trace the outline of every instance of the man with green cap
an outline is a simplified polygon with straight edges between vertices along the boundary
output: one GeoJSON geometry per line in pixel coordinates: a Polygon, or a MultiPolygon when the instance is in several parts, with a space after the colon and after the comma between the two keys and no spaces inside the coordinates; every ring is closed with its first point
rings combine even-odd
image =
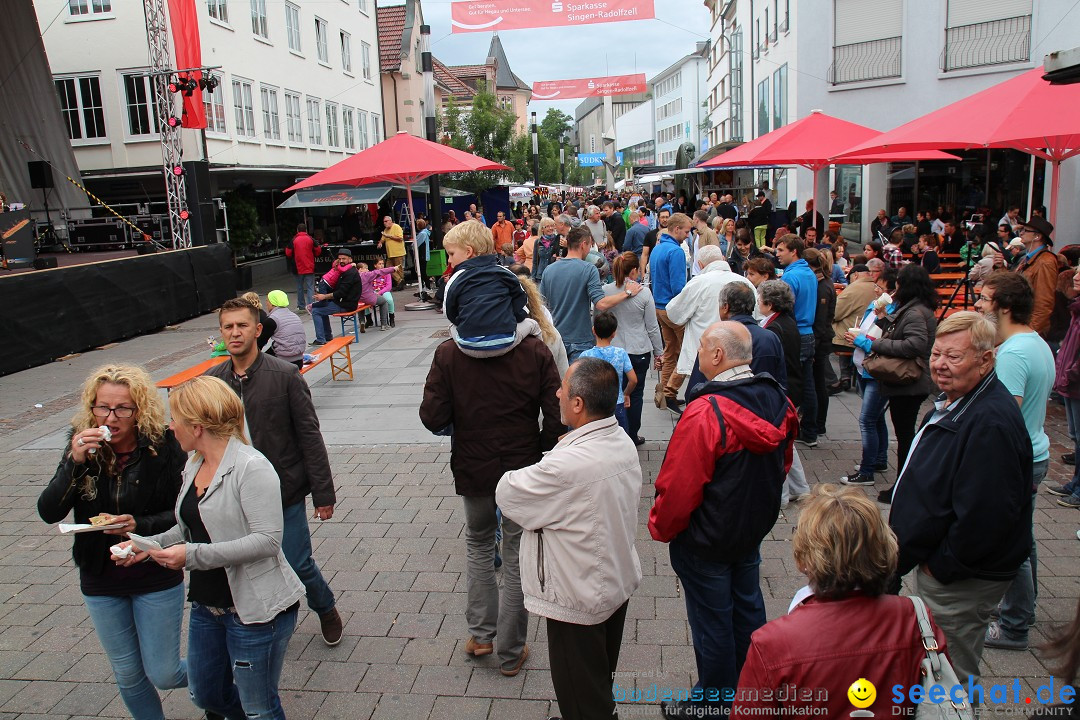
{"type": "Polygon", "coordinates": [[[305,331],[302,322],[298,316],[288,309],[289,301],[286,293],[281,290],[274,290],[267,294],[271,309],[268,316],[276,322],[277,326],[272,338],[273,344],[268,353],[295,365],[301,370],[303,366],[303,357],[307,344],[305,331]]]}

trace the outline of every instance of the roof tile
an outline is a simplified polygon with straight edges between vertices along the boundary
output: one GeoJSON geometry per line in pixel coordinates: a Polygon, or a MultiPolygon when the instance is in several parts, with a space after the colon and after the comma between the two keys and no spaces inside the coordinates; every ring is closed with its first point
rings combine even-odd
{"type": "Polygon", "coordinates": [[[401,42],[405,24],[406,10],[404,5],[376,7],[379,46],[380,68],[382,72],[392,72],[400,70],[401,64],[401,42]]]}

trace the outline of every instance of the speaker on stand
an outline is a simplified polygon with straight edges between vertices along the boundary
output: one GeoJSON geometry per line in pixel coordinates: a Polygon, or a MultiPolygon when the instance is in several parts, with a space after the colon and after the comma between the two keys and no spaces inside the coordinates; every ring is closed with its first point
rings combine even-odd
{"type": "Polygon", "coordinates": [[[36,237],[39,246],[55,246],[61,244],[52,226],[48,201],[48,190],[54,188],[54,183],[51,166],[45,161],[28,161],[27,165],[31,188],[42,190],[43,200],[46,215],[47,229],[36,237]]]}

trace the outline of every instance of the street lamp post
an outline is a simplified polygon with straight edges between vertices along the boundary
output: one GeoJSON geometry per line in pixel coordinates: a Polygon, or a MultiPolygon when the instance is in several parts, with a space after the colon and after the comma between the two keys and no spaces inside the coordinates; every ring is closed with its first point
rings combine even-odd
{"type": "Polygon", "coordinates": [[[560,143],[560,168],[561,184],[565,185],[566,183],[565,154],[565,149],[562,143],[560,143]]]}
{"type": "Polygon", "coordinates": [[[531,130],[532,146],[533,168],[534,192],[538,191],[540,183],[539,176],[539,166],[538,143],[536,112],[531,112],[531,130]]]}

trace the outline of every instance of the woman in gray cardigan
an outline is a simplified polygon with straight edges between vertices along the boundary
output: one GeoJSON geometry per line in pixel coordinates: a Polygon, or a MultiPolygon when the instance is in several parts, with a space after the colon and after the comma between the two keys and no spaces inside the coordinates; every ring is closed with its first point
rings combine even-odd
{"type": "Polygon", "coordinates": [[[191,602],[188,647],[189,689],[195,705],[234,720],[255,716],[285,719],[277,691],[285,652],[296,623],[299,598],[304,597],[304,588],[280,551],[283,523],[279,480],[269,460],[248,445],[243,430],[244,415],[240,399],[222,380],[202,375],[174,389],[169,398],[172,420],[170,425],[183,450],[190,452],[175,510],[178,525],[150,538],[164,549],[136,553],[127,563],[149,559],[171,569],[190,569],[188,598],[191,602]]]}

